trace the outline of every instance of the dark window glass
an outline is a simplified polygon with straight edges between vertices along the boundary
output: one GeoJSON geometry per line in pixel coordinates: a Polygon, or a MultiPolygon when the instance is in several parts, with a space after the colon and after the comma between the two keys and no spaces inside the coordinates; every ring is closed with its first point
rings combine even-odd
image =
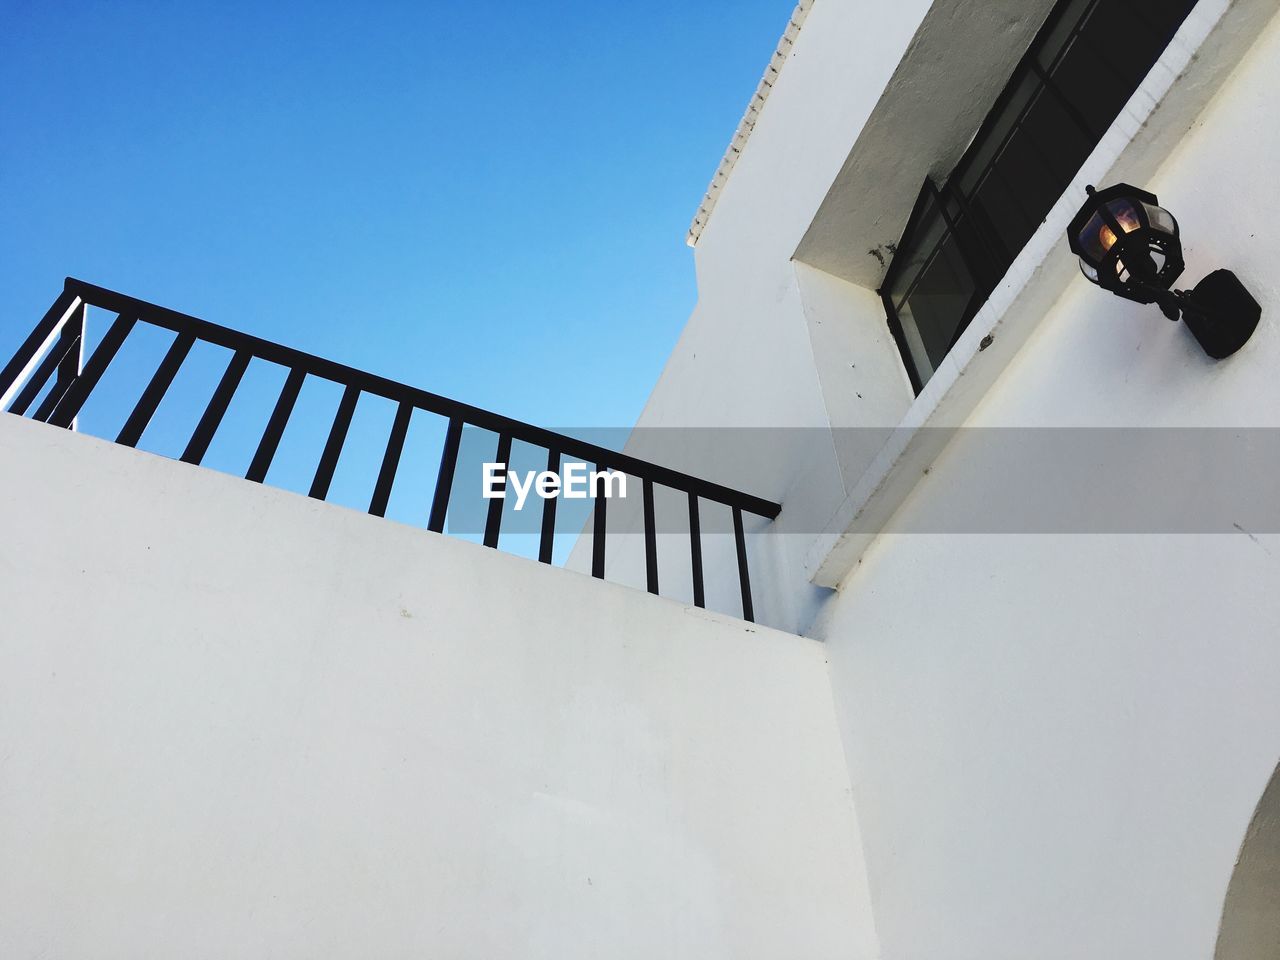
{"type": "Polygon", "coordinates": [[[942,361],[959,332],[962,319],[967,319],[968,309],[973,301],[977,285],[966,264],[953,234],[948,233],[918,277],[911,293],[900,309],[905,328],[915,335],[908,340],[918,370],[932,372],[942,361]]]}
{"type": "Polygon", "coordinates": [[[1193,6],[1195,0],[1062,0],[1057,4],[946,183],[939,188],[927,181],[884,280],[883,292],[891,326],[917,390],[925,383],[1007,270],[1146,75],[1193,6]]]}

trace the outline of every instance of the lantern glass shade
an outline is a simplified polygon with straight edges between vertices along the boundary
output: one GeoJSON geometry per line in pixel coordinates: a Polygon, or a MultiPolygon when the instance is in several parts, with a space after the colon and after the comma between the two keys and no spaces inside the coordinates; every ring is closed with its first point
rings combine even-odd
{"type": "Polygon", "coordinates": [[[1106,206],[1112,217],[1105,219],[1101,212],[1094,214],[1080,232],[1079,239],[1081,246],[1095,263],[1099,263],[1116,242],[1117,236],[1111,224],[1112,219],[1124,234],[1141,229],[1143,225],[1139,211],[1141,205],[1124,198],[1115,200],[1109,201],[1106,206]]]}
{"type": "Polygon", "coordinates": [[[1175,219],[1169,211],[1159,206],[1151,204],[1143,204],[1151,229],[1172,236],[1178,236],[1178,227],[1175,219]]]}

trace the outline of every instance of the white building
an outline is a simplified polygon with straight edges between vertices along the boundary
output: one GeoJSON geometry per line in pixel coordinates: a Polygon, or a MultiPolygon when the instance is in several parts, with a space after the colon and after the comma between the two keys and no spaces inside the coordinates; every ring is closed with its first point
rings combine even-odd
{"type": "MultiPolygon", "coordinates": [[[[643,509],[634,499],[610,511],[606,583],[14,416],[0,418],[4,550],[0,595],[0,957],[280,956],[874,958],[892,959],[1280,958],[1280,538],[1270,520],[1265,453],[1280,416],[1275,156],[1280,152],[1280,5],[1270,0],[902,0],[802,0],[692,225],[700,298],[626,452],[781,505],[777,520],[745,517],[755,625],[738,619],[735,538],[708,530],[702,560],[709,612],[693,605],[687,534],[662,526],[655,534],[663,597],[647,596],[643,509]],[[1064,237],[1090,183],[1150,189],[1179,220],[1188,287],[1216,268],[1231,268],[1261,305],[1261,324],[1238,354],[1213,362],[1184,327],[1082,278],[1064,237]]],[[[71,334],[81,300],[129,313],[130,303],[72,286],[2,388],[19,405],[26,380],[70,363],[68,396],[92,373],[71,334]]],[[[592,568],[590,529],[568,565],[592,568]]],[[[41,420],[75,416],[56,396],[41,420]]],[[[180,331],[187,318],[142,317],[180,331]]]]}

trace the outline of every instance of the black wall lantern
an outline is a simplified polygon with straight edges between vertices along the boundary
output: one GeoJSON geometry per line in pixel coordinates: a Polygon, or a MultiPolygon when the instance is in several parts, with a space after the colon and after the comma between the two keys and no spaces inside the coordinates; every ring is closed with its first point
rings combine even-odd
{"type": "Polygon", "coordinates": [[[1159,206],[1155,195],[1123,183],[1098,191],[1088,186],[1088,198],[1067,229],[1070,248],[1080,259],[1081,270],[1089,280],[1120,296],[1141,303],[1156,303],[1170,320],[1182,318],[1210,358],[1221,359],[1235,352],[1250,338],[1260,318],[1260,306],[1231,271],[1219,269],[1206,276],[1192,291],[1178,291],[1171,288],[1184,269],[1178,224],[1170,212],[1159,206]]]}

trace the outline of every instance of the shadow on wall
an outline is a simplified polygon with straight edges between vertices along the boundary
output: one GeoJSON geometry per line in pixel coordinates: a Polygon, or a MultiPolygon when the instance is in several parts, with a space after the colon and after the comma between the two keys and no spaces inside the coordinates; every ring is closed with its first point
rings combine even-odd
{"type": "Polygon", "coordinates": [[[1278,766],[1266,788],[1250,823],[1227,890],[1214,960],[1280,960],[1280,766],[1278,766]]]}

